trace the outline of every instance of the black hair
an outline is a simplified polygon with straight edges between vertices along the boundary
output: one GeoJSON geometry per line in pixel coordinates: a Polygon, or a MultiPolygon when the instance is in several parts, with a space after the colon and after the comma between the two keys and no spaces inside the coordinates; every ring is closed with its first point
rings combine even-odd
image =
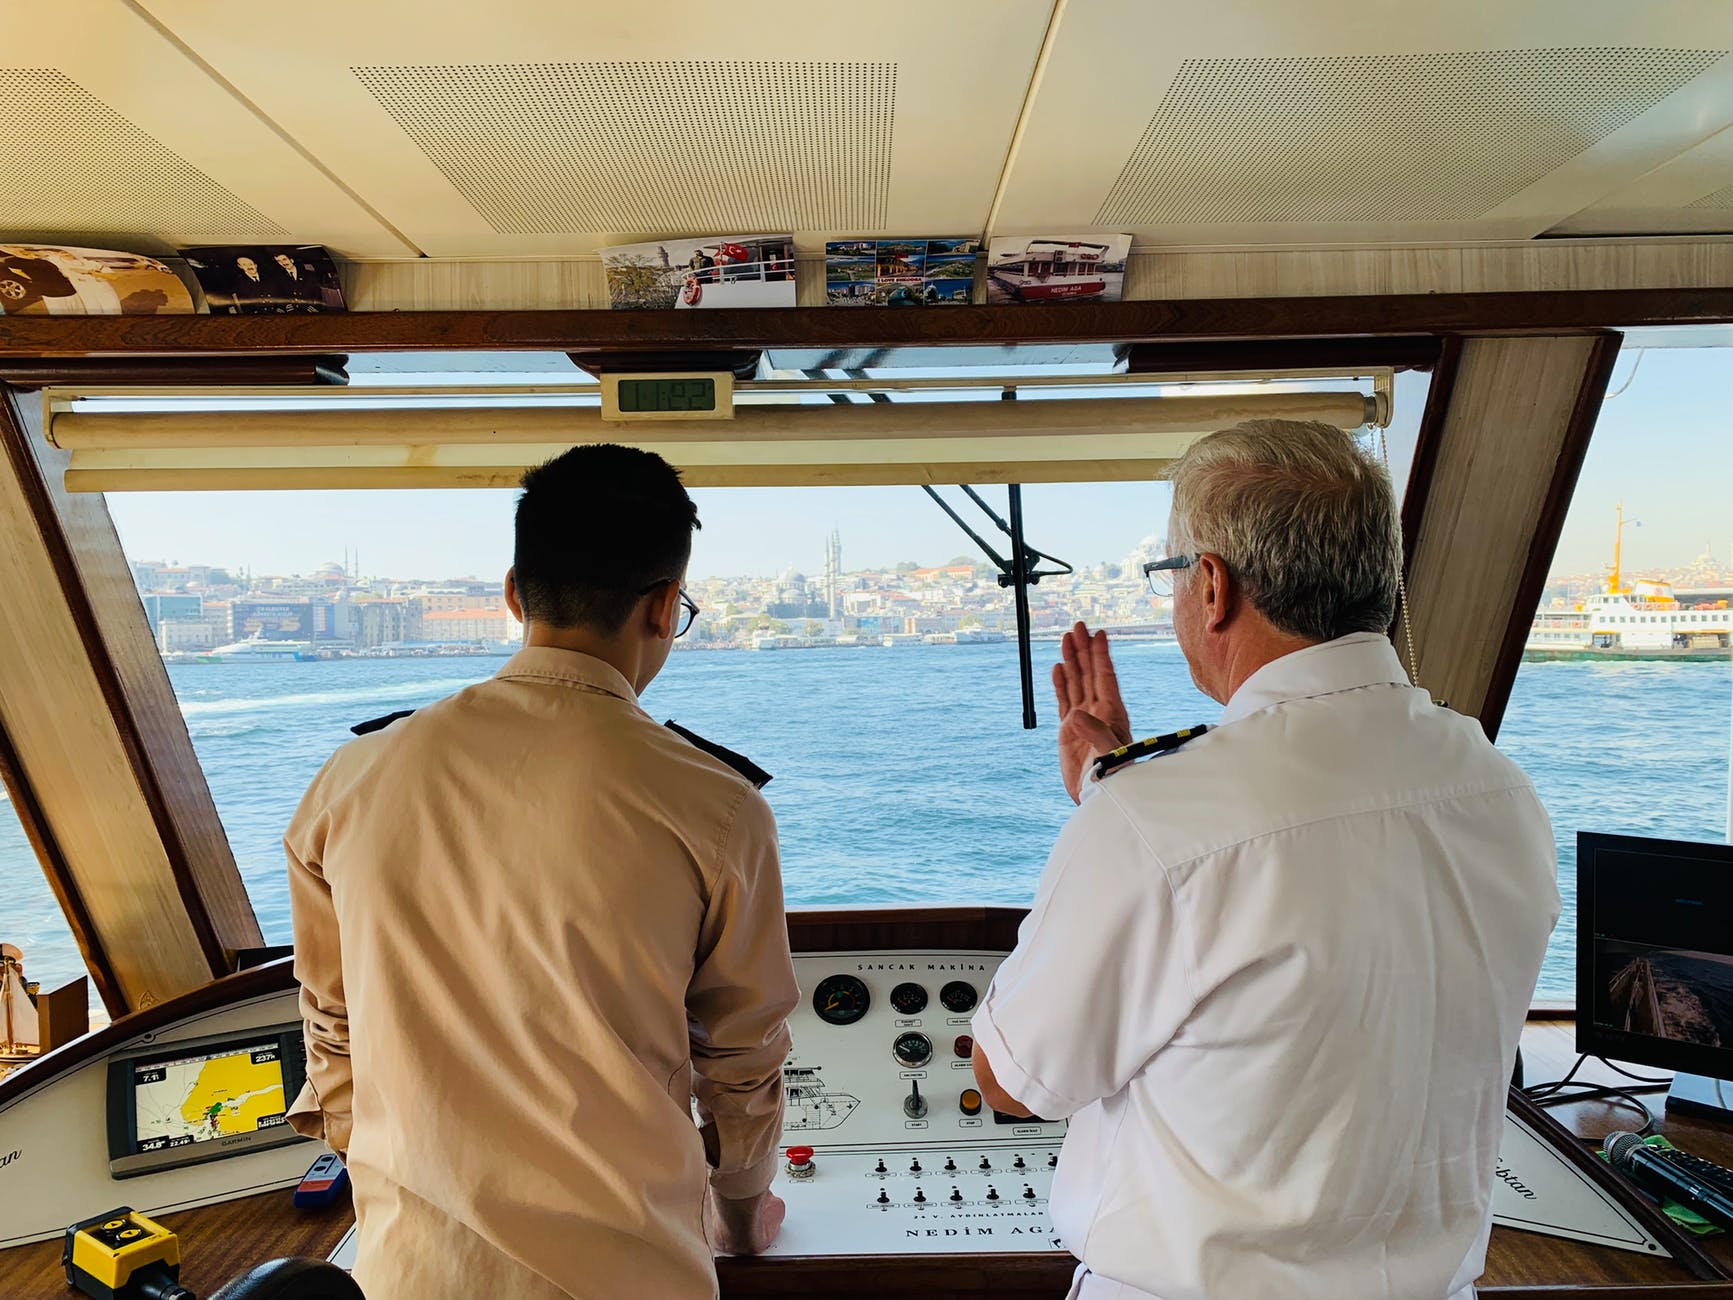
{"type": "Polygon", "coordinates": [[[610,444],[592,444],[573,448],[524,474],[515,517],[514,576],[526,618],[554,627],[588,629],[608,636],[620,631],[645,591],[660,582],[681,580],[690,556],[693,531],[700,527],[696,506],[682,485],[678,471],[653,452],[610,444]]]}

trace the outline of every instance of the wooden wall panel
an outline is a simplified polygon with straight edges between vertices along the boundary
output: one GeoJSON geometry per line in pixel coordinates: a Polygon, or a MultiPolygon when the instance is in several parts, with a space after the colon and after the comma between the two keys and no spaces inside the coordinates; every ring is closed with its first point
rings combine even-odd
{"type": "Polygon", "coordinates": [[[227,970],[226,949],[257,945],[262,939],[160,658],[155,652],[124,554],[100,496],[68,497],[60,483],[63,455],[43,443],[34,415],[10,394],[0,406],[0,594],[8,616],[0,621],[0,720],[60,857],[44,867],[69,874],[70,891],[83,901],[92,943],[100,946],[125,1008],[138,1008],[199,985],[227,970]]]}
{"type": "MultiPolygon", "coordinates": [[[[1733,285],[1733,238],[1541,240],[1507,244],[1305,249],[1139,249],[1130,256],[1125,283],[1126,300],[1149,300],[1640,288],[1657,289],[1733,285]]],[[[606,283],[599,260],[421,260],[350,262],[341,267],[349,307],[356,311],[559,309],[607,307],[606,283]]],[[[823,262],[816,254],[797,259],[797,294],[801,306],[824,304],[823,262]]]]}
{"type": "Polygon", "coordinates": [[[1618,345],[1617,333],[1577,336],[1471,338],[1464,340],[1449,401],[1431,447],[1430,482],[1419,518],[1409,517],[1414,540],[1408,562],[1408,592],[1421,685],[1458,712],[1479,716],[1489,735],[1496,735],[1522,646],[1511,638],[1528,625],[1552,554],[1618,345]]]}

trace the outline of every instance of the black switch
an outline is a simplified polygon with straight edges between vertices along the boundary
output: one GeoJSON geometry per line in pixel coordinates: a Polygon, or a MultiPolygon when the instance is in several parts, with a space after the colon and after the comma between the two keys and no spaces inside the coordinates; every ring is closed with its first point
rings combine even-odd
{"type": "Polygon", "coordinates": [[[882,1189],[877,1198],[877,1203],[882,1205],[889,1203],[889,1198],[886,1190],[882,1189]]]}
{"type": "Polygon", "coordinates": [[[1020,1170],[1027,1168],[1024,1159],[1019,1153],[1015,1159],[1013,1168],[1020,1170]]]}
{"type": "Polygon", "coordinates": [[[918,1173],[922,1172],[922,1167],[917,1157],[912,1162],[910,1168],[910,1173],[918,1173]]]}
{"type": "Polygon", "coordinates": [[[887,1173],[886,1165],[881,1157],[876,1164],[874,1172],[881,1174],[887,1173]]]}
{"type": "Polygon", "coordinates": [[[949,1199],[953,1202],[960,1202],[963,1198],[958,1188],[953,1187],[949,1199]]]}
{"type": "Polygon", "coordinates": [[[947,1172],[956,1172],[957,1167],[953,1158],[948,1157],[944,1169],[947,1172]]]}
{"type": "Polygon", "coordinates": [[[989,1202],[995,1202],[999,1200],[999,1195],[994,1187],[989,1186],[986,1197],[989,1202]]]}
{"type": "Polygon", "coordinates": [[[991,1169],[990,1159],[983,1155],[978,1168],[983,1171],[987,1171],[991,1169]]]}
{"type": "Polygon", "coordinates": [[[1036,1194],[1032,1187],[1026,1185],[1023,1195],[1023,1199],[1028,1200],[1032,1200],[1036,1199],[1036,1194]]]}
{"type": "Polygon", "coordinates": [[[915,1203],[925,1203],[926,1199],[924,1195],[924,1190],[918,1188],[913,1199],[915,1203]]]}

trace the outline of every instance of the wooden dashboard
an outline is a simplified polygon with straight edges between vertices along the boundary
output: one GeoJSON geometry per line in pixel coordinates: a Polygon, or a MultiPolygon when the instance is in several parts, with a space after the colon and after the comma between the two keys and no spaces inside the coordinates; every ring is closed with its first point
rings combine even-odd
{"type": "MultiPolygon", "coordinates": [[[[990,1255],[791,1257],[719,1260],[720,1292],[730,1300],[816,1294],[835,1300],[918,1295],[924,1298],[1063,1297],[1075,1262],[1063,1254],[990,1255]]],[[[1609,1300],[1733,1300],[1733,1245],[1726,1236],[1692,1244],[1672,1235],[1670,1260],[1498,1227],[1494,1231],[1479,1293],[1539,1300],[1582,1294],[1609,1300]]],[[[183,1283],[203,1295],[260,1261],[286,1255],[325,1256],[353,1223],[347,1199],[320,1211],[296,1211],[286,1187],[158,1216],[183,1239],[183,1283]]],[[[968,949],[1003,951],[1013,947],[1022,912],[1016,909],[954,908],[911,911],[851,910],[791,913],[790,944],[797,953],[890,949],[968,949]]],[[[294,990],[289,961],[282,961],[220,980],[183,998],[114,1022],[0,1081],[0,1119],[17,1100],[98,1061],[145,1033],[243,1002],[294,990]]],[[[67,1295],[57,1240],[0,1250],[0,1294],[14,1300],[67,1295]]],[[[1570,1022],[1535,1020],[1526,1029],[1522,1043],[1530,1079],[1558,1077],[1574,1059],[1570,1022]]],[[[1703,1120],[1664,1115],[1658,1127],[1682,1146],[1722,1163],[1733,1164],[1733,1131],[1703,1120]]],[[[1597,1136],[1627,1123],[1603,1104],[1586,1103],[1562,1112],[1579,1134],[1597,1136]]],[[[1658,1234],[1672,1230],[1608,1169],[1605,1184],[1650,1215],[1658,1234]]],[[[86,1207],[89,1214],[129,1201],[130,1184],[116,1181],[105,1204],[86,1207]]],[[[0,1169],[0,1205],[29,1192],[9,1185],[0,1169]]],[[[1559,1143],[1575,1143],[1566,1128],[1548,1129],[1559,1143]]],[[[309,1164],[316,1149],[308,1145],[299,1163],[309,1164]]]]}

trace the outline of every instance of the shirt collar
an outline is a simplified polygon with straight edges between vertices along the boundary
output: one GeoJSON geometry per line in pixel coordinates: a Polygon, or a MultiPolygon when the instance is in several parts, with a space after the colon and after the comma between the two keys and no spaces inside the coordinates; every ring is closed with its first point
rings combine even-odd
{"type": "Polygon", "coordinates": [[[1376,685],[1411,685],[1388,638],[1378,633],[1364,632],[1352,634],[1287,654],[1264,665],[1244,681],[1226,704],[1221,720],[1222,726],[1278,704],[1376,685]]]}
{"type": "Polygon", "coordinates": [[[527,646],[514,654],[494,675],[499,679],[528,679],[550,680],[594,689],[636,704],[637,696],[631,684],[618,669],[598,658],[576,651],[544,646],[527,646]]]}

